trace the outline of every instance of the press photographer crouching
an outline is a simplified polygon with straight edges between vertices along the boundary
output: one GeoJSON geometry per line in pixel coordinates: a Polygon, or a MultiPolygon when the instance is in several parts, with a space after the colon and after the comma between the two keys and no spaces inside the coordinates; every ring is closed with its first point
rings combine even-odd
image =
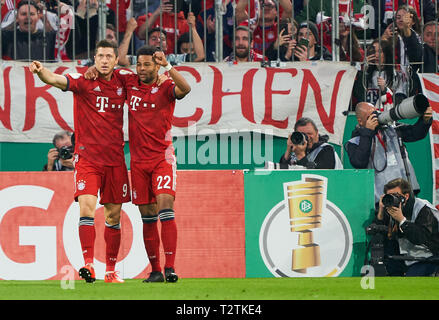
{"type": "Polygon", "coordinates": [[[358,125],[352,133],[352,138],[345,144],[345,148],[352,166],[357,169],[374,169],[375,175],[375,203],[378,203],[384,184],[389,181],[396,178],[406,178],[413,187],[415,194],[419,192],[420,188],[416,178],[414,171],[403,142],[413,142],[425,138],[432,123],[432,110],[426,97],[421,94],[419,94],[405,100],[395,107],[382,113],[378,113],[376,109],[372,104],[365,102],[360,102],[356,107],[356,114],[358,125]],[[397,122],[397,120],[404,119],[410,119],[419,117],[418,121],[413,125],[409,125],[397,122]]]}
{"type": "Polygon", "coordinates": [[[73,160],[73,156],[74,148],[72,140],[72,134],[67,131],[61,131],[55,135],[52,141],[55,148],[51,148],[48,152],[47,158],[48,160],[47,164],[44,166],[43,171],[70,171],[74,170],[73,160]]]}
{"type": "MultiPolygon", "coordinates": [[[[436,275],[439,271],[439,231],[438,227],[439,219],[439,212],[432,204],[425,200],[413,196],[410,184],[404,179],[398,178],[390,181],[384,185],[384,193],[380,198],[378,211],[375,221],[376,225],[386,225],[388,232],[387,237],[396,239],[399,245],[400,258],[408,258],[405,260],[405,276],[425,276],[436,275]],[[435,260],[430,258],[435,255],[435,260]]],[[[390,252],[386,247],[383,251],[390,252]]]]}
{"type": "Polygon", "coordinates": [[[281,168],[287,168],[294,165],[303,167],[309,169],[343,169],[341,161],[334,149],[328,142],[329,138],[327,135],[320,135],[316,126],[312,119],[304,117],[297,121],[294,127],[294,132],[290,134],[287,140],[287,145],[285,153],[281,158],[279,162],[281,168]]]}

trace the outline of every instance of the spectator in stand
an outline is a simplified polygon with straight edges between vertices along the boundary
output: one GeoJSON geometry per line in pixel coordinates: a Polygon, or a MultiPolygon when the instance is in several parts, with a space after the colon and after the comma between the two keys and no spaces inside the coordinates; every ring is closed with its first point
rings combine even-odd
{"type": "Polygon", "coordinates": [[[381,49],[379,39],[375,39],[367,49],[366,58],[367,64],[365,70],[358,72],[354,85],[353,92],[353,103],[355,106],[358,102],[363,101],[370,103],[376,107],[380,106],[379,111],[384,111],[384,106],[391,105],[393,104],[393,93],[391,89],[393,86],[393,80],[392,51],[390,42],[382,40],[381,43],[381,49]],[[378,97],[381,96],[381,105],[379,102],[378,97]]]}
{"type": "MultiPolygon", "coordinates": [[[[118,59],[118,64],[122,66],[128,66],[131,64],[130,57],[132,57],[133,56],[128,56],[128,52],[130,43],[135,30],[137,27],[137,23],[136,19],[133,17],[127,22],[126,29],[126,30],[123,38],[119,46],[118,51],[119,61],[118,59]]],[[[107,30],[108,32],[108,28],[107,26],[107,30]]],[[[108,35],[107,38],[108,40],[108,35]]]]}
{"type": "MultiPolygon", "coordinates": [[[[87,0],[80,0],[76,3],[75,14],[75,55],[74,59],[84,59],[89,57],[93,57],[95,45],[97,41],[98,19],[97,11],[98,7],[98,0],[89,0],[89,6],[87,11],[87,0]],[[88,27],[87,26],[87,17],[89,18],[88,27]],[[88,47],[90,48],[90,52],[87,52],[88,47]]],[[[68,46],[73,46],[72,41],[68,46]]]]}
{"type": "MultiPolygon", "coordinates": [[[[55,60],[70,60],[66,48],[71,30],[72,26],[73,13],[73,9],[70,4],[70,0],[54,1],[47,1],[34,0],[34,1],[38,8],[38,14],[39,18],[36,24],[36,30],[50,32],[54,31],[57,32],[57,38],[55,44],[55,60]]],[[[8,11],[1,23],[1,27],[7,29],[8,27],[13,28],[13,24],[16,19],[16,11],[12,9],[8,11]]],[[[11,1],[6,1],[5,8],[10,5],[11,1]]],[[[22,0],[21,2],[26,2],[26,0],[22,0]]],[[[17,5],[20,3],[18,0],[17,5]]]]}
{"type": "Polygon", "coordinates": [[[190,28],[182,10],[177,13],[177,28],[175,25],[175,13],[174,2],[171,0],[163,0],[162,5],[155,10],[152,14],[150,13],[141,16],[136,20],[139,26],[136,33],[139,39],[144,40],[149,30],[159,27],[166,31],[167,47],[165,54],[175,53],[175,47],[177,38],[182,34],[188,32],[190,28]]]}
{"type": "Polygon", "coordinates": [[[249,28],[245,26],[238,26],[235,30],[235,55],[232,54],[225,58],[224,62],[232,62],[236,63],[241,62],[259,62],[264,60],[263,56],[253,50],[253,43],[252,34],[249,28]]]}
{"type": "MultiPolygon", "coordinates": [[[[177,54],[172,53],[167,55],[166,56],[167,61],[173,65],[176,65],[185,62],[197,62],[204,61],[204,49],[202,41],[196,30],[195,23],[195,16],[190,11],[188,18],[189,25],[191,26],[193,49],[192,48],[193,53],[190,53],[190,47],[191,45],[188,34],[183,34],[178,40],[178,44],[179,48],[186,48],[187,52],[182,51],[177,54]]],[[[148,45],[160,48],[163,52],[167,51],[167,47],[168,43],[167,38],[167,32],[164,30],[157,27],[150,30],[148,34],[148,45]]],[[[127,56],[128,47],[129,41],[123,41],[124,45],[119,47],[119,64],[125,66],[133,65],[137,64],[136,56],[127,56]]],[[[136,29],[136,25],[133,17],[128,24],[127,31],[136,29]]],[[[124,36],[128,38],[128,35],[124,36]]]]}
{"type": "Polygon", "coordinates": [[[439,39],[438,35],[439,31],[439,27],[435,21],[430,21],[424,25],[423,37],[424,43],[424,63],[422,73],[435,73],[439,72],[439,39]]]}
{"type": "Polygon", "coordinates": [[[420,90],[419,85],[419,80],[415,72],[420,69],[422,58],[422,47],[419,35],[414,31],[418,28],[419,22],[416,13],[412,7],[406,6],[402,6],[396,11],[395,22],[389,25],[384,32],[381,38],[393,44],[393,39],[395,39],[395,66],[394,70],[395,74],[393,85],[394,99],[396,105],[406,98],[413,95],[420,90]]]}
{"type": "Polygon", "coordinates": [[[404,5],[408,5],[414,8],[418,20],[421,20],[421,3],[422,1],[422,6],[424,21],[426,23],[435,19],[435,10],[434,1],[430,0],[421,0],[423,1],[415,0],[372,0],[371,4],[375,9],[375,27],[372,31],[372,37],[377,38],[378,36],[378,25],[381,24],[381,32],[383,32],[395,19],[396,14],[393,14],[393,9],[398,10],[398,8],[404,5]],[[379,5],[381,2],[381,10],[379,10],[379,5]],[[379,12],[381,12],[381,16],[378,17],[379,12]]]}
{"type": "Polygon", "coordinates": [[[349,20],[343,20],[339,24],[340,50],[340,61],[344,61],[361,62],[364,60],[364,50],[360,47],[358,39],[354,31],[351,32],[351,28],[349,20]],[[351,41],[352,43],[352,54],[351,51],[351,41]]]}
{"type": "MultiPolygon", "coordinates": [[[[216,37],[215,28],[216,28],[215,21],[215,9],[213,0],[206,0],[206,10],[204,10],[204,3],[202,0],[202,10],[197,18],[197,31],[205,44],[206,50],[206,61],[212,62],[216,61],[215,56],[216,48],[215,35],[216,37]],[[204,39],[204,20],[206,20],[206,39],[204,39]]],[[[226,11],[223,17],[223,56],[220,61],[231,53],[233,49],[233,23],[233,5],[231,0],[224,0],[224,3],[226,11]]]]}
{"type": "Polygon", "coordinates": [[[313,22],[310,21],[301,23],[299,26],[298,35],[298,44],[295,49],[295,60],[301,61],[316,60],[320,60],[322,55],[324,60],[332,60],[332,56],[328,50],[324,45],[319,45],[319,35],[317,27],[313,22]],[[301,39],[304,39],[308,41],[308,46],[300,45],[301,39]]]}
{"type": "MultiPolygon", "coordinates": [[[[132,0],[132,15],[136,20],[141,16],[147,14],[146,10],[148,10],[148,14],[153,12],[158,8],[160,4],[160,0],[132,0]]],[[[136,33],[133,34],[134,44],[134,52],[136,52],[139,48],[145,44],[145,40],[141,40],[137,37],[136,33]]]]}
{"type": "Polygon", "coordinates": [[[48,31],[44,32],[37,29],[37,24],[39,20],[39,8],[34,1],[22,1],[17,5],[16,27],[16,41],[14,44],[14,22],[2,30],[2,55],[3,59],[12,60],[10,59],[21,60],[36,60],[55,61],[55,48],[56,32],[52,31],[48,31]],[[30,44],[28,40],[30,34],[30,44]]]}
{"type": "MultiPolygon", "coordinates": [[[[277,19],[278,15],[277,6],[273,0],[263,0],[261,10],[260,8],[261,15],[258,20],[258,22],[253,32],[254,50],[256,53],[263,54],[264,49],[262,48],[268,49],[272,43],[276,41],[278,33],[278,24],[277,19]]],[[[247,20],[248,15],[245,9],[248,3],[248,0],[241,0],[237,3],[236,10],[237,25],[243,24],[251,27],[251,23],[247,20]]],[[[279,0],[279,3],[283,9],[282,17],[291,17],[292,13],[292,5],[291,0],[279,0]]]]}
{"type": "Polygon", "coordinates": [[[279,28],[280,32],[278,36],[276,41],[270,45],[266,52],[266,56],[270,61],[274,61],[278,59],[278,56],[280,61],[291,61],[295,59],[293,53],[297,43],[297,32],[298,26],[296,21],[291,22],[291,18],[287,18],[280,21],[279,28]]]}

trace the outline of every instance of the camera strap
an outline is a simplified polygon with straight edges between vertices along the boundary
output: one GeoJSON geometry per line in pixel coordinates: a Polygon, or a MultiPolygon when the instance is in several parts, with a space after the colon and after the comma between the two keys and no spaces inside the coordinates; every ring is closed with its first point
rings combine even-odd
{"type": "Polygon", "coordinates": [[[375,138],[373,139],[372,144],[371,156],[372,160],[373,167],[375,171],[379,173],[383,171],[387,168],[387,153],[386,140],[385,135],[382,134],[380,130],[377,131],[379,132],[375,135],[383,147],[385,152],[384,153],[386,159],[384,163],[385,163],[383,168],[381,169],[377,169],[375,165],[374,157],[375,157],[376,146],[376,142],[375,138]]]}

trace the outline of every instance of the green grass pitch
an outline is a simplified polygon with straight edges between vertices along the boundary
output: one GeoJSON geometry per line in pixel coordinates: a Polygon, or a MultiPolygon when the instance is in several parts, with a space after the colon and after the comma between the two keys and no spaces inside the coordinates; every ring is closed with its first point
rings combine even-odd
{"type": "Polygon", "coordinates": [[[395,300],[399,299],[418,300],[439,300],[439,278],[426,277],[422,278],[379,277],[367,279],[356,277],[354,278],[253,278],[241,279],[219,278],[196,278],[181,279],[176,283],[142,283],[142,279],[131,279],[122,284],[106,284],[102,279],[90,284],[80,280],[64,284],[60,281],[51,280],[41,281],[0,281],[0,300],[104,300],[108,299],[115,300],[395,300]]]}

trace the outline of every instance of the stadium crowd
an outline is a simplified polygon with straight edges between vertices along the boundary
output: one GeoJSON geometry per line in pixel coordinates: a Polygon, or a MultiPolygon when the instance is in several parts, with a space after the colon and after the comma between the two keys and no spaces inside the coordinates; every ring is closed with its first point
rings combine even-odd
{"type": "Polygon", "coordinates": [[[332,1],[308,0],[223,0],[220,8],[214,0],[141,0],[107,1],[107,5],[100,11],[98,0],[23,0],[19,1],[1,0],[1,46],[2,58],[6,60],[77,61],[82,64],[90,63],[102,26],[101,15],[105,15],[105,37],[119,44],[120,65],[127,66],[135,64],[135,52],[144,44],[155,45],[163,50],[171,63],[228,61],[232,63],[251,61],[259,61],[266,64],[270,61],[298,61],[317,60],[350,61],[359,70],[352,94],[351,112],[358,102],[366,101],[383,108],[386,104],[400,101],[421,91],[417,72],[438,72],[437,0],[338,0],[339,23],[332,24],[332,1]],[[220,51],[216,39],[220,34],[223,39],[220,51]],[[222,23],[216,20],[219,9],[223,18],[222,23]],[[338,36],[332,41],[332,33],[338,30],[338,36]],[[222,26],[222,34],[216,30],[222,26]]]}

